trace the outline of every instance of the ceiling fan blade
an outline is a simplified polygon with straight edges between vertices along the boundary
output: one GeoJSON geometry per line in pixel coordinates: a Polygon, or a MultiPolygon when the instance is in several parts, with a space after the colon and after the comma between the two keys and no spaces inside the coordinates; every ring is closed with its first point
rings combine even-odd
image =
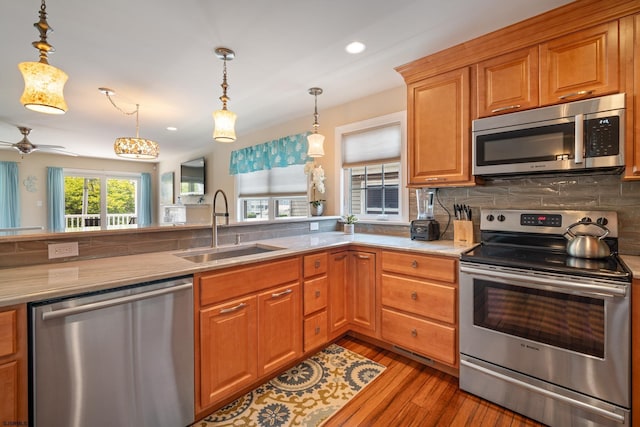
{"type": "Polygon", "coordinates": [[[38,144],[33,146],[38,148],[42,150],[45,149],[59,149],[64,150],[65,148],[64,146],[54,145],[38,144]]]}
{"type": "Polygon", "coordinates": [[[15,144],[13,143],[4,141],[0,141],[0,144],[5,145],[11,146],[15,144]]]}
{"type": "MultiPolygon", "coordinates": [[[[78,154],[54,147],[59,147],[57,146],[38,146],[38,151],[45,153],[59,154],[76,157],[79,156],[78,154]]],[[[60,147],[63,148],[65,147],[60,147]]]]}

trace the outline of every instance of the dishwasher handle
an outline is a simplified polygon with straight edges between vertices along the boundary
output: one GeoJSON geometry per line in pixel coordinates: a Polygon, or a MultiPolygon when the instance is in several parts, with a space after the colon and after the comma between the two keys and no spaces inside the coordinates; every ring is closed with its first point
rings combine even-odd
{"type": "Polygon", "coordinates": [[[137,294],[120,297],[73,307],[66,308],[42,313],[42,320],[44,321],[72,315],[79,314],[99,309],[124,304],[162,295],[164,295],[192,288],[192,283],[188,283],[186,284],[178,285],[141,293],[137,294]]]}

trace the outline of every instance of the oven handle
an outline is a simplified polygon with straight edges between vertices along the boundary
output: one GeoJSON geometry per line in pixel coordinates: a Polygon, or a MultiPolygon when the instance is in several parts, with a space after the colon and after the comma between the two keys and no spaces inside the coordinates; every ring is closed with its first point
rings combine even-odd
{"type": "Polygon", "coordinates": [[[528,282],[524,282],[520,277],[513,274],[495,269],[487,269],[479,267],[473,267],[460,263],[460,272],[492,278],[498,278],[507,279],[521,286],[531,288],[535,288],[537,284],[543,285],[561,290],[579,292],[588,296],[595,296],[599,298],[603,298],[625,297],[627,292],[625,288],[621,288],[602,285],[595,283],[587,283],[571,282],[555,277],[544,277],[539,274],[527,277],[528,282]]]}
{"type": "Polygon", "coordinates": [[[576,400],[572,398],[555,393],[535,386],[519,380],[475,364],[475,363],[462,359],[460,359],[460,364],[488,375],[528,390],[529,391],[554,399],[559,400],[567,404],[601,416],[621,424],[625,423],[625,416],[576,400]]]}

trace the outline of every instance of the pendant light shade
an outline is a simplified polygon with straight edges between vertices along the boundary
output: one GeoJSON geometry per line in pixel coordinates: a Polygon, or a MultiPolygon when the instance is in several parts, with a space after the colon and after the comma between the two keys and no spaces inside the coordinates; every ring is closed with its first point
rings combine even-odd
{"type": "Polygon", "coordinates": [[[24,79],[25,87],[20,101],[27,109],[48,114],[64,114],[68,108],[63,95],[63,88],[69,76],[63,71],[48,64],[47,54],[56,50],[47,41],[47,35],[51,30],[46,20],[46,3],[42,0],[39,16],[41,20],[34,24],[40,34],[40,40],[31,43],[40,53],[40,62],[21,62],[18,67],[24,79]]]}
{"type": "Polygon", "coordinates": [[[323,93],[323,91],[321,88],[313,87],[308,90],[309,94],[313,95],[315,100],[314,109],[314,114],[313,133],[307,137],[308,143],[308,150],[307,155],[310,157],[315,158],[324,157],[324,149],[323,145],[325,137],[318,133],[319,124],[318,123],[317,100],[317,96],[323,93]]]}
{"type": "Polygon", "coordinates": [[[159,145],[154,141],[139,137],[139,104],[136,104],[136,109],[131,112],[126,112],[116,105],[111,97],[116,93],[111,89],[102,87],[98,90],[106,95],[111,104],[119,111],[126,115],[136,115],[136,137],[120,137],[115,139],[114,146],[114,153],[120,157],[130,159],[151,160],[157,158],[159,154],[159,145]]]}
{"type": "Polygon", "coordinates": [[[230,99],[227,95],[227,90],[228,86],[227,81],[227,69],[226,65],[227,61],[235,58],[235,52],[227,48],[220,47],[215,49],[216,56],[223,61],[223,81],[221,85],[223,92],[222,96],[219,98],[222,102],[222,109],[218,110],[213,113],[214,127],[213,137],[216,142],[229,143],[236,141],[235,126],[237,115],[227,109],[227,103],[230,99]]]}

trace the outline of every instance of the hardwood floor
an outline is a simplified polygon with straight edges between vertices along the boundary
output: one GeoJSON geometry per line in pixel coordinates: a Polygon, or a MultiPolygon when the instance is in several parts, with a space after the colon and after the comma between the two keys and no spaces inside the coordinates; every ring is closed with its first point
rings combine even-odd
{"type": "Polygon", "coordinates": [[[536,422],[460,390],[457,378],[351,337],[340,338],[336,343],[346,348],[358,353],[387,367],[384,373],[360,393],[335,415],[325,423],[323,427],[354,426],[414,427],[479,426],[543,426],[536,422]]]}

